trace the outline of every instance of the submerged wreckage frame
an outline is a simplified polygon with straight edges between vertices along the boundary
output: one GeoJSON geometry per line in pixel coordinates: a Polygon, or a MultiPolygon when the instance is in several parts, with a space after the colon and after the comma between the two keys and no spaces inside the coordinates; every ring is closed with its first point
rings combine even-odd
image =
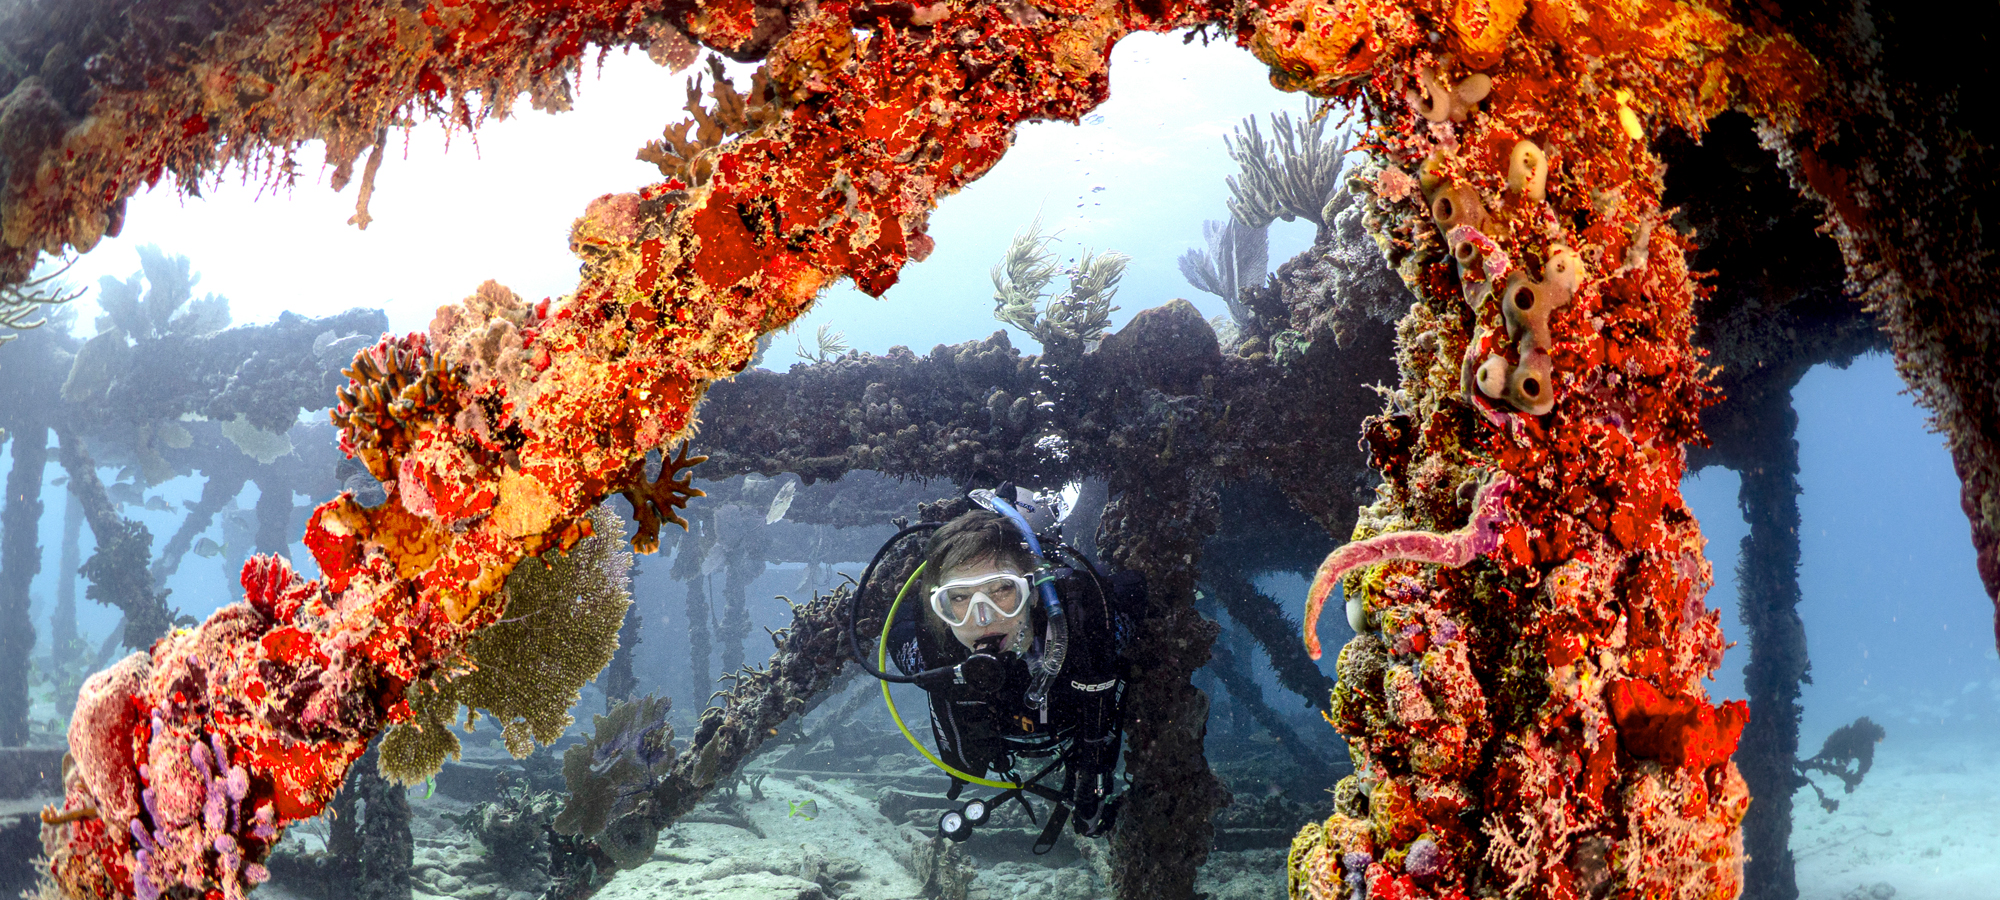
{"type": "MultiPolygon", "coordinates": [[[[1280,88],[1359,103],[1373,123],[1370,231],[1420,299],[1399,327],[1401,384],[1365,436],[1386,487],[1314,597],[1342,577],[1360,635],[1342,651],[1332,719],[1351,740],[1357,771],[1338,791],[1336,815],[1301,832],[1292,856],[1293,895],[1395,897],[1734,897],[1741,887],[1744,786],[1729,758],[1746,713],[1709,704],[1700,684],[1722,657],[1700,534],[1677,489],[1707,390],[1693,347],[1687,240],[1668,224],[1650,138],[1737,109],[1758,118],[1796,176],[1828,198],[1853,277],[1881,302],[1905,372],[1952,435],[1987,586],[2000,583],[1990,363],[1977,356],[1994,338],[1976,226],[1978,202],[1942,189],[1971,174],[1873,168],[1869,154],[1898,145],[1958,153],[1941,116],[1894,115],[1910,92],[1869,89],[1868,50],[1824,27],[1768,19],[1770,7],[1659,0],[1601,8],[1571,0],[825,2],[570,0],[223,0],[192,5],[80,0],[15,6],[10,23],[42,70],[15,81],[1,111],[0,269],[19,281],[39,253],[88,248],[121,224],[125,198],[169,172],[191,185],[234,161],[281,177],[301,141],[325,139],[341,185],[366,151],[358,225],[390,125],[427,117],[469,126],[520,94],[559,107],[587,47],[637,46],[685,64],[703,47],[764,64],[747,95],[717,85],[714,108],[649,151],[668,178],[593,202],[571,231],[584,274],[573,295],[530,304],[494,284],[440,313],[427,333],[388,338],[359,355],[335,413],[344,443],[387,486],[389,502],[366,509],[345,494],[317,510],[305,536],[323,575],[308,582],[271,556],[245,566],[246,598],[89,681],[72,724],[66,803],[44,830],[55,881],[74,898],[242,897],[286,824],[318,813],[375,733],[412,715],[404,698],[502,614],[501,583],[519,561],[580,540],[590,508],[614,493],[633,501],[645,550],[687,495],[670,468],[648,479],[643,456],[685,438],[706,386],[744,368],[759,336],[790,322],[836,277],[878,294],[932,247],[924,226],[934,203],[990,170],[1022,121],[1079,118],[1107,96],[1110,49],[1125,33],[1196,28],[1251,48],[1280,88]],[[1872,143],[1855,137],[1861,120],[1885,122],[1872,143]]],[[[1113,839],[1119,897],[1189,897],[1220,789],[1200,761],[1203,701],[1187,683],[1214,634],[1191,609],[1192,577],[1174,541],[1139,540],[1117,562],[1149,570],[1163,599],[1142,633],[1131,732],[1137,789],[1113,839]]],[[[1164,485],[1131,512],[1195,518],[1164,485]]]]}

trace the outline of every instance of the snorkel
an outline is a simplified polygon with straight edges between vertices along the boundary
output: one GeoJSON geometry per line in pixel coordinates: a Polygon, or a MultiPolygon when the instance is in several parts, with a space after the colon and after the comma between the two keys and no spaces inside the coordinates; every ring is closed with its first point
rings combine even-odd
{"type": "Polygon", "coordinates": [[[1037,561],[1032,580],[1047,612],[1048,636],[1043,649],[1042,656],[1026,696],[1027,704],[1032,708],[1045,711],[1050,686],[1063,667],[1067,649],[1068,632],[1065,612],[1054,588],[1051,567],[1034,530],[1026,518],[1015,505],[991,490],[979,489],[969,493],[968,498],[981,507],[1004,516],[1017,527],[1024,537],[1027,548],[1037,561]]]}

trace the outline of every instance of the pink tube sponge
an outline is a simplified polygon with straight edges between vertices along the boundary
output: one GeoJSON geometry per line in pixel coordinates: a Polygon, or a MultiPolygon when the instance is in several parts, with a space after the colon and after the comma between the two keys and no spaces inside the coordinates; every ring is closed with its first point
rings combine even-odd
{"type": "Polygon", "coordinates": [[[1310,657],[1317,660],[1323,655],[1316,628],[1326,599],[1345,574],[1358,567],[1399,559],[1431,563],[1455,568],[1463,566],[1498,547],[1506,514],[1503,502],[1516,483],[1511,475],[1499,474],[1480,487],[1475,497],[1473,516],[1466,526],[1448,533],[1408,531],[1386,533],[1340,546],[1327,556],[1317,570],[1310,587],[1304,617],[1304,639],[1310,657]]]}

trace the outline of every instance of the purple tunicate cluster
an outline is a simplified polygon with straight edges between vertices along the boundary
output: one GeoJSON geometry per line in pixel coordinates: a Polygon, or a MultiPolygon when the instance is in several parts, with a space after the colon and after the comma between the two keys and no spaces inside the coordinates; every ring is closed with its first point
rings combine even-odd
{"type": "Polygon", "coordinates": [[[1445,618],[1436,629],[1436,638],[1439,643],[1449,643],[1458,639],[1460,635],[1460,629],[1456,622],[1445,618]]]}
{"type": "Polygon", "coordinates": [[[1433,838],[1423,836],[1412,844],[1404,860],[1404,870],[1410,875],[1419,879],[1428,879],[1441,873],[1445,866],[1445,853],[1433,838]]]}
{"type": "MultiPolygon", "coordinates": [[[[130,831],[138,848],[135,854],[137,862],[133,876],[135,897],[139,900],[157,900],[161,892],[151,879],[153,859],[159,851],[151,835],[140,820],[134,819],[130,824],[130,831]]],[[[141,794],[149,811],[153,805],[150,788],[141,794]]]]}
{"type": "MultiPolygon", "coordinates": [[[[136,847],[133,877],[135,900],[158,900],[165,887],[176,884],[203,889],[203,859],[210,850],[216,854],[220,887],[227,900],[242,900],[246,895],[246,883],[253,885],[269,879],[265,866],[245,862],[244,850],[236,835],[242,829],[242,808],[250,787],[247,769],[229,764],[229,754],[219,735],[210,735],[206,741],[197,738],[186,744],[185,765],[172,756],[181,745],[156,713],[148,753],[159,766],[140,765],[141,776],[154,784],[141,791],[145,816],[129,823],[136,847]]],[[[268,803],[260,806],[253,820],[252,837],[266,843],[276,839],[274,812],[268,803]]]]}
{"type": "MultiPolygon", "coordinates": [[[[136,864],[133,874],[135,900],[157,900],[162,890],[157,874],[162,867],[160,843],[168,838],[164,825],[157,831],[148,828],[147,822],[160,823],[161,817],[155,787],[149,786],[141,789],[140,796],[144,813],[143,818],[134,818],[128,825],[136,846],[135,853],[136,864]]],[[[165,738],[166,730],[161,718],[156,712],[151,718],[152,738],[149,744],[149,751],[158,752],[165,738]]],[[[151,785],[154,780],[153,766],[142,762],[138,767],[141,783],[151,785]]]]}
{"type": "Polygon", "coordinates": [[[1349,900],[1365,900],[1367,893],[1366,870],[1373,861],[1372,855],[1365,851],[1350,851],[1343,855],[1342,864],[1345,871],[1344,883],[1349,887],[1349,900]]]}
{"type": "MultiPolygon", "coordinates": [[[[275,809],[271,803],[266,802],[258,806],[252,820],[251,836],[268,847],[277,842],[278,832],[275,823],[275,809]]],[[[243,868],[242,879],[247,885],[254,886],[269,880],[270,876],[267,868],[259,863],[249,863],[243,868]]]]}

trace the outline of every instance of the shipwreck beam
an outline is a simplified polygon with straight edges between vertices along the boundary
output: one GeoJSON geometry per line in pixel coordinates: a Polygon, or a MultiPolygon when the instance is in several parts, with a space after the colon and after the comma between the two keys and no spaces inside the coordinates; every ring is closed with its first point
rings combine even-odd
{"type": "Polygon", "coordinates": [[[1894,349],[1897,369],[1945,437],[1958,475],[1980,576],[1996,611],[1996,644],[2000,644],[2000,394],[1992,386],[2000,381],[2000,321],[1993,298],[2000,295],[2000,268],[1992,264],[2000,236],[1988,212],[2000,203],[2000,183],[1990,177],[2000,125],[1975,98],[1994,78],[1989,28],[1967,28],[1959,11],[1945,7],[1895,7],[1816,0],[1787,0],[1771,10],[1779,26],[1789,29],[1819,61],[1825,86],[1809,119],[1781,127],[1761,126],[1764,141],[1780,150],[1781,165],[1820,207],[1844,257],[1848,279],[1876,314],[1894,349]],[[1883,165],[1886,159],[1925,160],[1923,164],[1883,165]]]}

